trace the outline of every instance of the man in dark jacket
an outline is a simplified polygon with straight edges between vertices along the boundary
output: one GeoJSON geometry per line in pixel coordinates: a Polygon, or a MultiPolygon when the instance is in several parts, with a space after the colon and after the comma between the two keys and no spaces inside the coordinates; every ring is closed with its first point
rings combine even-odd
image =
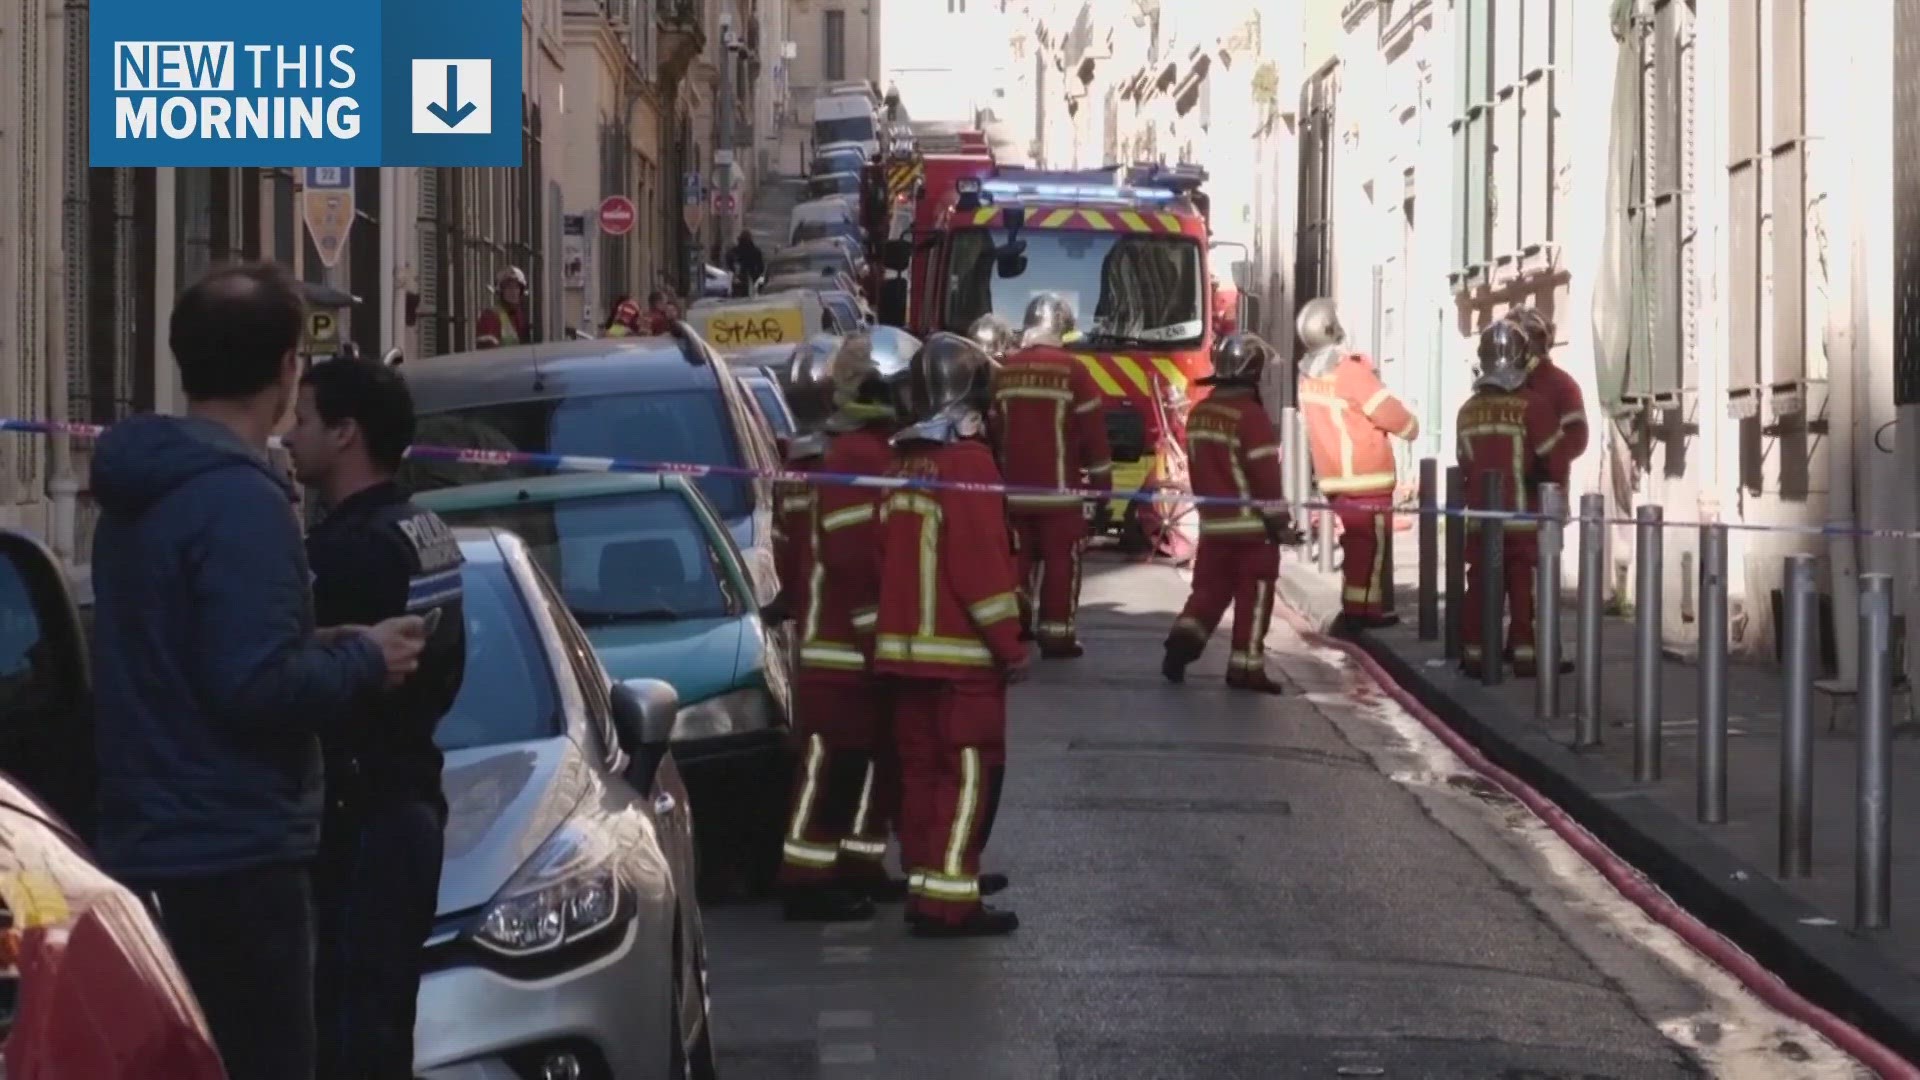
{"type": "Polygon", "coordinates": [[[765,276],[766,268],[765,258],[748,230],[743,229],[727,255],[727,267],[733,276],[732,289],[734,297],[745,297],[751,294],[753,285],[765,276]]]}
{"type": "Polygon", "coordinates": [[[442,755],[434,739],[436,725],[451,708],[463,684],[466,648],[460,549],[452,531],[434,512],[413,505],[392,479],[415,433],[414,403],[400,374],[369,360],[338,360],[317,364],[304,375],[289,443],[298,477],[317,491],[328,515],[307,536],[317,621],[322,627],[368,625],[409,612],[433,620],[418,671],[399,687],[369,696],[346,722],[322,732],[327,800],[315,886],[319,926],[316,989],[320,1080],[412,1080],[415,1012],[422,948],[435,919],[447,808],[441,789],[442,755]]]}
{"type": "Polygon", "coordinates": [[[124,882],[151,895],[166,935],[207,1018],[231,1080],[305,1080],[313,1075],[313,916],[310,875],[322,821],[319,732],[351,715],[357,700],[414,671],[424,642],[424,623],[416,616],[316,635],[308,567],[286,480],[265,457],[270,435],[286,415],[296,383],[305,308],[295,285],[278,267],[238,266],[216,270],[183,293],[172,314],[169,341],[189,404],[187,417],[139,416],[115,425],[99,440],[90,485],[103,510],[94,545],[96,752],[100,772],[99,857],[124,882]]]}

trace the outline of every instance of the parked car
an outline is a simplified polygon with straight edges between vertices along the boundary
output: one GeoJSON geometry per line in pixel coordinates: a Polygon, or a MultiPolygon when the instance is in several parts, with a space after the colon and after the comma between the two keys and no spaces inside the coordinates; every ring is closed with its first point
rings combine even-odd
{"type": "Polygon", "coordinates": [[[859,277],[866,261],[854,243],[841,236],[794,245],[780,251],[768,258],[765,277],[770,278],[791,274],[815,274],[825,271],[844,273],[852,277],[859,277]]]}
{"type": "MultiPolygon", "coordinates": [[[[726,522],[754,572],[756,587],[769,590],[756,601],[769,603],[777,589],[771,545],[771,487],[763,473],[779,466],[777,451],[752,422],[746,391],[714,351],[684,324],[676,324],[670,334],[655,337],[602,339],[501,348],[410,362],[407,375],[420,417],[415,441],[428,446],[561,453],[759,470],[761,478],[709,473],[696,481],[726,522]]],[[[545,473],[545,469],[414,460],[403,469],[402,480],[413,491],[545,473]]]]}
{"type": "Polygon", "coordinates": [[[0,714],[6,721],[0,737],[0,951],[0,1076],[85,1076],[102,1080],[224,1080],[225,1073],[194,995],[157,925],[139,899],[93,863],[84,836],[58,809],[64,803],[79,820],[92,820],[91,685],[81,619],[58,563],[47,549],[28,535],[0,530],[0,714]]]}
{"type": "Polygon", "coordinates": [[[727,357],[739,351],[773,345],[795,345],[814,332],[845,334],[858,329],[859,321],[845,317],[844,306],[829,306],[820,294],[821,280],[812,279],[775,288],[768,282],[755,297],[721,301],[707,300],[697,301],[688,312],[687,321],[714,350],[727,357]]]}
{"type": "Polygon", "coordinates": [[[859,196],[861,189],[861,177],[858,169],[840,172],[816,173],[809,177],[806,183],[806,199],[823,199],[841,196],[859,196]]]}
{"type": "Polygon", "coordinates": [[[704,932],[694,889],[693,813],[668,742],[680,708],[673,688],[656,680],[612,681],[524,541],[501,530],[459,529],[468,653],[463,690],[435,733],[445,756],[443,787],[449,810],[437,918],[424,950],[415,1034],[416,1072],[423,1080],[476,1080],[487,1077],[714,1077],[704,932]]]}
{"type": "MultiPolygon", "coordinates": [[[[741,364],[736,366],[736,370],[773,437],[784,447],[785,443],[795,433],[796,423],[773,366],[753,366],[741,364]]],[[[784,355],[791,356],[792,349],[784,349],[784,355]]]]}
{"type": "Polygon", "coordinates": [[[788,788],[791,693],[788,634],[763,614],[753,573],[718,514],[690,479],[671,474],[587,473],[501,481],[441,489],[415,497],[455,527],[505,529],[553,585],[604,668],[618,680],[663,680],[677,692],[677,714],[669,730],[673,759],[690,792],[704,864],[742,868],[764,885],[777,865],[788,788]]]}
{"type": "Polygon", "coordinates": [[[868,161],[859,144],[855,143],[838,143],[821,147],[816,153],[808,170],[809,177],[818,175],[840,173],[859,173],[868,161]]]}
{"type": "Polygon", "coordinates": [[[822,292],[822,301],[836,312],[843,321],[853,323],[861,332],[869,328],[875,323],[874,313],[862,294],[852,287],[852,282],[847,282],[843,287],[822,292]]]}
{"type": "Polygon", "coordinates": [[[790,213],[788,240],[789,245],[830,237],[847,237],[858,243],[862,242],[862,232],[854,208],[843,199],[837,197],[799,203],[790,213]]]}

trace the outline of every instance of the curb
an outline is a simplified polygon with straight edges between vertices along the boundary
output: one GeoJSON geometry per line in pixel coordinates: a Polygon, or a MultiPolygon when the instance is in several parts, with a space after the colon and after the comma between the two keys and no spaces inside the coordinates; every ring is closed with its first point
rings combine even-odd
{"type": "Polygon", "coordinates": [[[1506,703],[1446,669],[1430,671],[1404,657],[1393,643],[1415,640],[1409,629],[1357,633],[1345,639],[1374,660],[1397,684],[1494,763],[1529,784],[1701,922],[1737,945],[1794,991],[1903,1056],[1920,1061],[1920,979],[1888,959],[1873,941],[1837,925],[1772,879],[1771,875],[1728,852],[1701,828],[1640,793],[1635,786],[1548,737],[1529,718],[1517,717],[1506,703]]]}

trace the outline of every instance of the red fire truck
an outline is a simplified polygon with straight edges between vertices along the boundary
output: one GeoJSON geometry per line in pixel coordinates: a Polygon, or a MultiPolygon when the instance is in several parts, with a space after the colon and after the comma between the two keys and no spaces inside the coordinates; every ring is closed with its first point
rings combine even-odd
{"type": "Polygon", "coordinates": [[[881,283],[894,304],[875,306],[897,316],[904,291],[906,328],[921,336],[940,330],[960,332],[989,310],[1019,326],[1027,303],[1039,292],[1058,292],[1074,307],[1083,337],[1074,347],[1107,401],[1106,420],[1115,458],[1115,490],[1163,492],[1153,503],[1115,499],[1108,516],[1109,530],[1134,547],[1183,557],[1192,550],[1194,523],[1178,493],[1185,488],[1184,421],[1188,406],[1205,394],[1193,381],[1211,373],[1210,349],[1228,322],[1214,317],[1217,286],[1209,272],[1209,232],[1203,168],[1149,165],[1098,170],[1046,171],[993,165],[989,154],[983,169],[951,180],[952,188],[940,193],[929,165],[911,232],[880,245],[882,272],[905,273],[881,283]]]}

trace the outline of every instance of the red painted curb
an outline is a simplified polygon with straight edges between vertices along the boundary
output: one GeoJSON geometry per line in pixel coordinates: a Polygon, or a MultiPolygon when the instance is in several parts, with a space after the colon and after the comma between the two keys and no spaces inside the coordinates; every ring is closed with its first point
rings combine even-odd
{"type": "Polygon", "coordinates": [[[1338,649],[1356,661],[1376,685],[1414,717],[1470,767],[1517,799],[1648,916],[1675,933],[1693,950],[1729,974],[1768,1005],[1810,1027],[1885,1080],[1920,1080],[1920,1068],[1837,1016],[1805,999],[1735,944],[1694,917],[1583,828],[1577,821],[1518,777],[1495,764],[1397,683],[1372,656],[1355,644],[1316,633],[1304,617],[1283,603],[1278,609],[1293,628],[1314,645],[1338,649]]]}

